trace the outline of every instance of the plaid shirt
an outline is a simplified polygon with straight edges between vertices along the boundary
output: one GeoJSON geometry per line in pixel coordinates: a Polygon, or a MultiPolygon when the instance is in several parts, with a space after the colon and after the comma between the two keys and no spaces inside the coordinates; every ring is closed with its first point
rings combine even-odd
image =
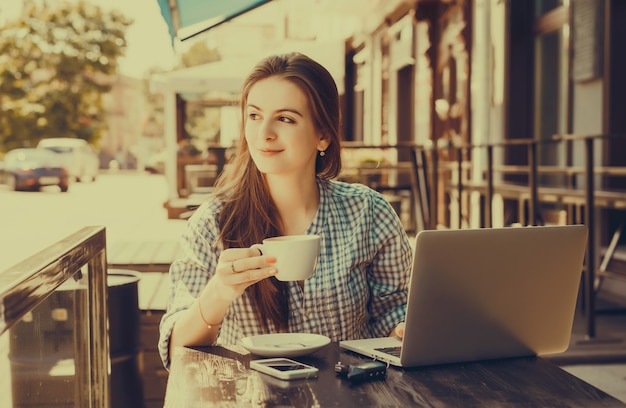
{"type": "MultiPolygon", "coordinates": [[[[289,282],[289,305],[290,315],[288,325],[290,332],[316,333],[328,336],[332,341],[387,336],[405,316],[412,250],[406,233],[396,213],[381,194],[361,184],[349,184],[336,181],[318,180],[320,203],[318,211],[306,233],[321,235],[321,252],[314,276],[305,281],[303,291],[296,282],[289,282]]],[[[222,245],[213,245],[219,234],[217,215],[221,208],[220,202],[214,198],[199,207],[188,222],[181,241],[185,257],[172,263],[169,274],[172,285],[167,311],[160,324],[159,350],[165,366],[169,367],[168,348],[171,331],[181,312],[189,307],[215,272],[222,245]]],[[[263,334],[245,294],[232,303],[224,318],[217,341],[220,344],[236,344],[242,337],[263,334]]]]}

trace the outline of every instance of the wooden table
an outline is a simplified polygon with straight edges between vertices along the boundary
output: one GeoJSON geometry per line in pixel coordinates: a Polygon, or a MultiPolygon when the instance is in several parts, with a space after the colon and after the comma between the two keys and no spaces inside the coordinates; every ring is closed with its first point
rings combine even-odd
{"type": "Polygon", "coordinates": [[[335,342],[310,356],[293,358],[320,368],[318,379],[283,381],[249,369],[249,360],[260,357],[249,354],[240,346],[228,347],[177,348],[174,352],[166,393],[165,407],[198,407],[209,406],[232,407],[242,406],[349,407],[408,407],[413,406],[444,407],[491,407],[495,406],[520,407],[546,407],[550,406],[569,407],[622,407],[626,406],[618,400],[561,369],[545,359],[533,357],[487,361],[407,369],[388,368],[387,379],[354,385],[336,376],[334,366],[338,360],[347,365],[369,360],[351,352],[340,350],[335,342]]]}

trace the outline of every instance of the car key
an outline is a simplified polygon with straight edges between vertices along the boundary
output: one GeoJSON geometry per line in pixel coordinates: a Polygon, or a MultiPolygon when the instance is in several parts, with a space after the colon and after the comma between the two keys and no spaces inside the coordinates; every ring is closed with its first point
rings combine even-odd
{"type": "Polygon", "coordinates": [[[386,378],[387,364],[377,361],[371,361],[355,365],[345,365],[339,361],[335,366],[336,375],[347,379],[354,383],[357,383],[366,381],[386,378]]]}

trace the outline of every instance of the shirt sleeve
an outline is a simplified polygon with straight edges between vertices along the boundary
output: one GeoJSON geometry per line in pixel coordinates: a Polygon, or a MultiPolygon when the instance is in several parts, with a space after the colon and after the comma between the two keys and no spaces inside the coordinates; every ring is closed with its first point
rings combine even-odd
{"type": "Polygon", "coordinates": [[[188,309],[206,285],[210,277],[214,274],[221,247],[213,243],[217,240],[218,230],[214,210],[208,205],[202,205],[188,221],[186,228],[181,237],[181,246],[183,257],[173,262],[169,269],[170,291],[166,312],[160,321],[160,333],[158,349],[165,368],[169,369],[169,343],[173,327],[181,315],[182,311],[188,309]]]}
{"type": "Polygon", "coordinates": [[[371,294],[369,303],[370,329],[373,337],[381,337],[388,336],[396,325],[405,320],[412,255],[412,251],[407,234],[398,216],[382,195],[376,195],[373,200],[372,213],[372,227],[370,231],[370,242],[374,247],[375,255],[372,260],[368,273],[368,282],[371,294]]]}

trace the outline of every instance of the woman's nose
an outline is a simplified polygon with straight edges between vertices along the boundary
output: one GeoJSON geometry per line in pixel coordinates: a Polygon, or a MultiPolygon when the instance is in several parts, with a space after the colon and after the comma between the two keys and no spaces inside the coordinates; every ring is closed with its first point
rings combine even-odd
{"type": "Polygon", "coordinates": [[[273,125],[271,121],[263,121],[259,130],[260,134],[260,136],[267,140],[268,139],[273,139],[276,137],[276,133],[273,125]]]}

